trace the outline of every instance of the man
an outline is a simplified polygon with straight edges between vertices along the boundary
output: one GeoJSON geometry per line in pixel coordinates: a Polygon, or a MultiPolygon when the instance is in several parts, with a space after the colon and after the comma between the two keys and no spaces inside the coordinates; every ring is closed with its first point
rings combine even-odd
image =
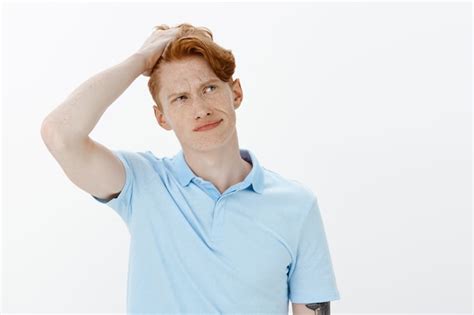
{"type": "Polygon", "coordinates": [[[239,79],[232,80],[235,64],[232,53],[215,44],[208,29],[195,27],[185,23],[172,28],[161,24],[138,51],[119,64],[92,77],[81,85],[59,106],[44,119],[41,132],[45,144],[71,181],[98,201],[108,205],[122,217],[131,235],[127,301],[127,312],[219,314],[288,313],[288,299],[292,301],[293,314],[329,314],[329,301],[339,299],[328,246],[316,196],[305,186],[294,180],[289,180],[261,166],[252,151],[239,148],[235,112],[244,98],[239,79]],[[156,157],[151,151],[135,152],[108,149],[90,138],[89,134],[110,104],[141,74],[151,77],[148,84],[155,103],[154,113],[159,125],[166,130],[173,130],[182,148],[174,157],[156,157]]]}

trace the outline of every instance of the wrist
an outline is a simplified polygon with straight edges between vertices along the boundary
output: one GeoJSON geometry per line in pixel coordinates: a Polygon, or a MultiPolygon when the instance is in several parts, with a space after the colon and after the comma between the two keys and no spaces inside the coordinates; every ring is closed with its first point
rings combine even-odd
{"type": "Polygon", "coordinates": [[[132,63],[136,65],[140,72],[140,74],[146,71],[147,69],[146,59],[142,54],[138,53],[134,53],[127,58],[126,61],[132,63]]]}

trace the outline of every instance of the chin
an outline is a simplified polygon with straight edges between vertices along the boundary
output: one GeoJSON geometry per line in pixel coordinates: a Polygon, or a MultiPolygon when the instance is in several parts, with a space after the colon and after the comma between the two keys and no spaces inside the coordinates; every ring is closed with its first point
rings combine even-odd
{"type": "Polygon", "coordinates": [[[230,142],[235,135],[235,128],[231,131],[225,128],[220,129],[222,130],[212,130],[201,132],[193,132],[193,134],[184,141],[180,141],[183,147],[183,142],[185,147],[189,148],[194,151],[198,151],[202,152],[215,150],[225,145],[230,142]]]}

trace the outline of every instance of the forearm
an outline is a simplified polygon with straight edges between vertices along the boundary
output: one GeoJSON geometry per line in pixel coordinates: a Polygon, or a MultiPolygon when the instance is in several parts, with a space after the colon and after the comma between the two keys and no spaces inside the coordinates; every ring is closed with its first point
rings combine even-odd
{"type": "Polygon", "coordinates": [[[142,56],[138,54],[133,54],[122,62],[103,71],[93,76],[84,82],[78,87],[56,108],[44,119],[43,126],[47,124],[50,131],[48,136],[53,138],[62,142],[71,142],[80,141],[87,137],[93,129],[105,111],[131,84],[145,69],[144,60],[142,56]]]}
{"type": "Polygon", "coordinates": [[[311,310],[315,312],[315,315],[330,315],[330,302],[322,302],[320,303],[312,303],[306,304],[306,307],[311,310]]]}
{"type": "Polygon", "coordinates": [[[292,303],[292,311],[293,315],[330,315],[330,302],[328,301],[329,302],[307,303],[292,303]]]}

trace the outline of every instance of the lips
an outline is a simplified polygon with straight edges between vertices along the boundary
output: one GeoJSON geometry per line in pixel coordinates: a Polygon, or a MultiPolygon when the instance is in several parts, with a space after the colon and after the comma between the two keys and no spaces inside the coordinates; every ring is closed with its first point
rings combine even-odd
{"type": "Polygon", "coordinates": [[[217,121],[209,123],[208,123],[199,127],[195,128],[194,131],[201,131],[213,128],[220,124],[221,121],[222,123],[222,119],[217,121]]]}

